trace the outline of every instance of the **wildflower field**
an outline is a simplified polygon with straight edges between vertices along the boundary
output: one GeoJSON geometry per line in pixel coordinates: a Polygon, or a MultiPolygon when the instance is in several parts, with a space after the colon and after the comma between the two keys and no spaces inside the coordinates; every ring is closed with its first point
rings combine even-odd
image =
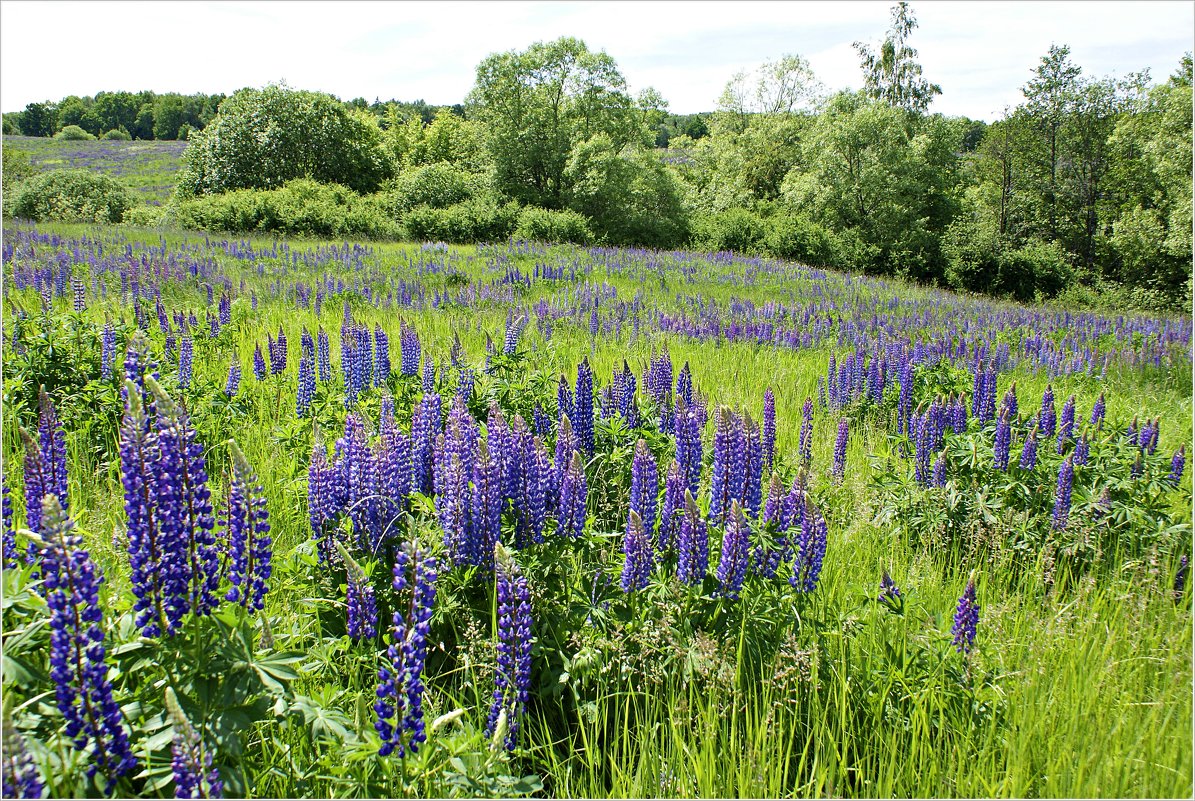
{"type": "Polygon", "coordinates": [[[177,176],[187,141],[115,141],[111,140],[91,141],[60,140],[48,137],[4,136],[3,147],[28,156],[33,167],[39,172],[57,169],[81,169],[111,176],[131,189],[136,200],[155,207],[168,201],[177,182],[177,176]]]}
{"type": "Polygon", "coordinates": [[[1192,796],[1191,470],[1191,319],[1083,313],[982,300],[910,285],[737,255],[505,243],[465,247],[228,239],[126,228],[6,224],[3,249],[3,771],[5,796],[388,797],[1192,796]]]}

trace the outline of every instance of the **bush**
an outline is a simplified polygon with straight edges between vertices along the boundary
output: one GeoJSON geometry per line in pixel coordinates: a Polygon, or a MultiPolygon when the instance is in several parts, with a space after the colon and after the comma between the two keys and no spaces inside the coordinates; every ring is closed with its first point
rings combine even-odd
{"type": "Polygon", "coordinates": [[[87,141],[97,139],[94,135],[86,131],[77,125],[67,125],[54,136],[55,139],[66,141],[87,141]]]}
{"type": "Polygon", "coordinates": [[[13,216],[36,221],[72,221],[102,223],[119,223],[133,204],[128,190],[111,177],[86,170],[63,169],[41,173],[27,180],[20,188],[13,206],[13,216]]]}
{"type": "Polygon", "coordinates": [[[571,210],[556,211],[530,206],[524,208],[519,214],[514,234],[515,238],[532,241],[559,243],[590,244],[593,240],[593,234],[588,221],[584,216],[571,210]]]}
{"type": "Polygon", "coordinates": [[[133,207],[126,211],[123,220],[124,225],[142,227],[156,227],[163,224],[166,215],[165,208],[158,206],[141,205],[133,207]]]}
{"type": "Polygon", "coordinates": [[[1033,240],[1016,250],[1004,252],[1000,258],[999,276],[990,292],[1010,294],[1020,301],[1031,301],[1039,293],[1047,297],[1053,297],[1065,288],[1071,278],[1071,268],[1058,242],[1047,243],[1033,240]]]}
{"type": "Polygon", "coordinates": [[[100,138],[102,140],[125,141],[130,141],[131,137],[128,132],[127,132],[122,129],[113,129],[104,133],[100,138]]]}
{"type": "Polygon", "coordinates": [[[387,216],[382,204],[374,197],[363,197],[342,186],[322,184],[308,179],[291,181],[278,190],[239,190],[219,195],[178,201],[174,209],[174,220],[182,227],[202,230],[232,232],[268,232],[292,236],[325,237],[356,236],[379,239],[397,239],[398,228],[387,216]]]}
{"type": "Polygon", "coordinates": [[[423,206],[411,210],[403,220],[402,227],[406,238],[419,241],[441,241],[455,243],[496,242],[508,239],[514,231],[519,214],[518,206],[513,201],[500,205],[496,198],[477,198],[442,209],[423,206]]]}
{"type": "Polygon", "coordinates": [[[373,115],[351,109],[329,95],[274,86],[262,90],[246,89],[237,92],[222,103],[218,114],[203,130],[191,132],[177,191],[180,198],[245,189],[276,189],[293,180],[306,177],[323,184],[339,184],[360,192],[373,192],[392,172],[391,158],[383,146],[381,132],[373,115]]]}
{"type": "Polygon", "coordinates": [[[382,202],[393,217],[398,219],[414,208],[421,206],[442,209],[471,199],[483,190],[484,178],[443,162],[415,167],[405,170],[387,184],[382,194],[382,202]]]}
{"type": "Polygon", "coordinates": [[[775,257],[793,260],[808,265],[822,267],[835,266],[838,262],[838,255],[833,235],[823,227],[800,215],[779,214],[768,219],[767,231],[764,242],[764,247],[769,254],[775,257]]]}
{"type": "Polygon", "coordinates": [[[760,251],[768,234],[768,226],[762,218],[750,211],[738,208],[699,217],[694,226],[692,245],[697,249],[711,251],[732,251],[743,254],[756,253],[760,251]]]}

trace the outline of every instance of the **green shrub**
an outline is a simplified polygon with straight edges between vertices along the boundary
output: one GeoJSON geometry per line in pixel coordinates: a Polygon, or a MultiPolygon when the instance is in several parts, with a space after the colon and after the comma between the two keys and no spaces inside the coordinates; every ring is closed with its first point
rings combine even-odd
{"type": "Polygon", "coordinates": [[[590,244],[593,240],[593,234],[588,221],[584,216],[571,210],[555,211],[529,206],[520,211],[514,234],[515,238],[532,241],[559,243],[590,244]]]}
{"type": "Polygon", "coordinates": [[[86,131],[77,125],[67,125],[54,136],[55,139],[66,141],[82,141],[95,140],[96,136],[86,131]]]}
{"type": "Polygon", "coordinates": [[[86,170],[63,169],[40,173],[30,178],[21,185],[13,205],[13,216],[36,221],[73,221],[103,223],[119,223],[133,204],[129,191],[117,181],[109,176],[86,170]]]}
{"type": "Polygon", "coordinates": [[[1056,242],[1045,243],[1038,240],[1033,240],[1016,250],[1006,251],[1001,255],[999,274],[992,287],[985,291],[1011,295],[1019,301],[1031,301],[1039,293],[1047,297],[1054,297],[1070,282],[1071,268],[1060,245],[1056,242]]]}
{"type": "Polygon", "coordinates": [[[231,232],[268,232],[291,236],[324,237],[358,236],[377,239],[397,239],[398,227],[388,217],[378,198],[361,196],[342,186],[323,184],[307,179],[298,179],[277,190],[239,190],[223,194],[178,201],[174,209],[174,220],[180,227],[203,230],[231,232]]]}
{"type": "Polygon", "coordinates": [[[104,133],[100,138],[103,140],[126,141],[131,141],[131,136],[127,131],[120,129],[113,129],[104,133]]]}
{"type": "Polygon", "coordinates": [[[406,238],[419,241],[441,241],[455,243],[496,242],[508,239],[514,231],[518,219],[519,211],[517,204],[510,202],[500,205],[496,199],[488,197],[475,199],[441,209],[423,205],[411,210],[403,219],[402,227],[406,238]]]}
{"type": "Polygon", "coordinates": [[[373,192],[392,172],[392,160],[383,143],[375,116],[349,108],[330,95],[273,86],[260,90],[243,88],[221,103],[219,113],[203,130],[191,132],[177,191],[180,198],[244,189],[276,189],[293,180],[306,177],[324,184],[341,184],[359,192],[373,192]]]}
{"type": "Polygon", "coordinates": [[[397,219],[419,206],[441,209],[467,201],[481,192],[483,181],[480,177],[447,163],[441,162],[428,165],[415,167],[405,170],[388,183],[382,193],[382,201],[392,216],[397,219]]]}
{"type": "Polygon", "coordinates": [[[768,225],[762,218],[750,211],[738,208],[698,217],[694,225],[693,238],[693,246],[699,250],[714,251],[730,251],[746,254],[760,252],[768,233],[768,225]]]}
{"type": "Polygon", "coordinates": [[[833,235],[823,227],[801,215],[777,214],[767,220],[767,230],[764,242],[765,250],[774,257],[793,260],[808,265],[822,267],[835,266],[838,262],[838,255],[833,235]]]}
{"type": "Polygon", "coordinates": [[[127,210],[122,221],[126,225],[141,227],[156,227],[163,224],[166,213],[162,206],[138,205],[127,210]]]}

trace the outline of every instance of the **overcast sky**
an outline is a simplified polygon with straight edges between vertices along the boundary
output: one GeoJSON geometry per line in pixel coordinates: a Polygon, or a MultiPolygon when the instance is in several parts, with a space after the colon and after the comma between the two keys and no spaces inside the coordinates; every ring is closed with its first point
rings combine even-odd
{"type": "MultiPolygon", "coordinates": [[[[858,88],[862,81],[853,40],[879,44],[889,24],[890,2],[727,2],[674,0],[670,2],[52,2],[3,0],[0,4],[0,109],[15,112],[31,102],[117,90],[223,93],[283,80],[292,87],[330,92],[342,98],[424,100],[435,105],[460,102],[472,86],[477,63],[491,52],[524,48],[534,41],[573,35],[614,57],[633,90],[655,86],[679,114],[713,109],[724,84],[736,72],[792,52],[807,58],[826,89],[858,88]]],[[[975,2],[914,0],[911,5],[920,26],[911,37],[927,78],[943,88],[930,110],[992,121],[1021,100],[1020,88],[1051,43],[1070,45],[1073,59],[1088,76],[1116,75],[1149,68],[1156,82],[1175,72],[1182,54],[1195,48],[1195,4],[1188,2],[975,2]]]]}

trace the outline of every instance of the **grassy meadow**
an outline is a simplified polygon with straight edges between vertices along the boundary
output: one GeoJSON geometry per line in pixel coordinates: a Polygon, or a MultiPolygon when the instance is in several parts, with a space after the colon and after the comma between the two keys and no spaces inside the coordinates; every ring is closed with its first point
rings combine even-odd
{"type": "MultiPolygon", "coordinates": [[[[50,796],[174,795],[171,745],[193,738],[227,796],[278,797],[891,797],[1188,797],[1192,795],[1191,471],[1173,461],[1192,452],[1191,319],[1100,315],[1005,303],[773,260],[714,254],[507,243],[473,246],[272,240],[141,229],[5,223],[3,458],[14,536],[4,555],[5,751],[26,753],[50,796]],[[395,498],[384,531],[363,530],[359,508],[384,490],[348,496],[313,533],[313,460],[352,463],[351,416],[380,455],[391,430],[412,439],[433,394],[439,432],[458,396],[494,455],[502,446],[493,409],[552,460],[561,432],[561,376],[574,411],[581,362],[594,371],[594,448],[581,459],[587,491],[583,534],[560,536],[554,477],[539,541],[525,539],[518,492],[501,508],[499,568],[453,557],[442,513],[448,490],[410,490],[395,498]],[[145,636],[138,618],[127,482],[131,410],[125,382],[129,347],[141,348],[200,446],[213,508],[220,599],[206,615],[186,614],[173,635],[145,636]],[[68,510],[85,549],[98,572],[108,681],[135,768],[107,771],[101,736],[73,748],[55,699],[55,618],[43,599],[46,557],[26,525],[39,422],[38,388],[43,388],[64,431],[68,510]],[[703,431],[697,514],[708,522],[708,560],[694,584],[676,577],[684,545],[656,538],[649,578],[624,591],[631,508],[665,502],[676,441],[677,378],[687,363],[703,431]],[[776,403],[773,469],[746,468],[745,486],[757,486],[741,592],[727,591],[728,519],[714,520],[709,499],[733,455],[720,444],[721,406],[737,413],[750,450],[770,389],[776,403]],[[225,599],[237,546],[227,512],[237,479],[231,439],[255,472],[269,520],[270,571],[262,609],[225,599]],[[410,643],[425,640],[419,696],[400,751],[380,755],[379,667],[411,677],[410,643]],[[414,545],[440,562],[425,630],[408,626],[419,596],[391,581],[414,545]],[[514,574],[525,578],[530,627],[514,636],[500,585],[514,574]],[[1059,410],[1074,396],[1074,434],[1044,435],[1041,407],[1048,386],[1059,410]],[[368,585],[377,601],[375,634],[352,636],[353,594],[368,585]],[[791,490],[806,517],[788,530],[767,521],[770,496],[791,490]],[[920,444],[920,426],[942,406],[963,408],[963,422],[920,444]],[[956,612],[971,580],[979,612],[972,645],[955,629],[956,612]],[[638,441],[657,466],[649,489],[632,498],[638,441]],[[349,367],[364,333],[372,379],[353,394],[349,367]],[[283,333],[282,369],[256,377],[253,360],[283,333]],[[330,374],[325,378],[301,338],[327,332],[330,374]],[[1005,416],[973,407],[977,386],[995,405],[1012,391],[1020,408],[1005,416]],[[504,674],[503,653],[529,644],[529,675],[504,674]],[[1010,421],[1011,458],[1005,470],[992,465],[1002,418],[1010,421]],[[1058,525],[1059,472],[1074,469],[1065,522],[1058,525]],[[801,559],[817,561],[811,589],[789,581],[801,559]],[[811,555],[811,519],[825,521],[824,561],[811,555]],[[1039,448],[1035,465],[1019,463],[1030,440],[1039,448]],[[918,478],[923,453],[942,472],[918,478]],[[399,368],[417,338],[416,369],[399,368]],[[508,691],[495,723],[494,693],[508,691]],[[1140,431],[1157,419],[1156,444],[1140,431]]],[[[155,159],[120,177],[163,201],[178,148],[156,144],[155,159]]],[[[72,159],[66,143],[5,138],[5,146],[29,147],[36,165],[72,159]]],[[[124,151],[149,143],[105,142],[104,168],[120,173],[124,151]]],[[[164,438],[172,404],[157,398],[146,429],[164,438]]]]}

